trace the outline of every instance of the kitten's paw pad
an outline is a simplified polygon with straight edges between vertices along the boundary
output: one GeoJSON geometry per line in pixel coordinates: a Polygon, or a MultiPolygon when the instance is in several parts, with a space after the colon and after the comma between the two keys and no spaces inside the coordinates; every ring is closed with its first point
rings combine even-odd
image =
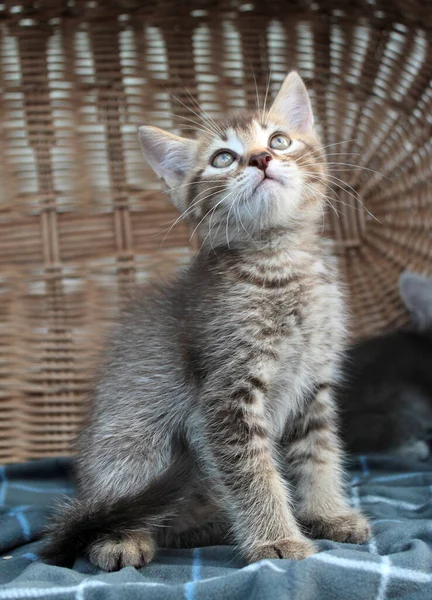
{"type": "Polygon", "coordinates": [[[306,526],[312,537],[333,540],[333,541],[357,544],[362,544],[368,541],[371,536],[371,528],[369,522],[362,514],[355,512],[352,512],[326,519],[316,519],[303,521],[303,524],[306,526]]]}
{"type": "Polygon", "coordinates": [[[260,545],[253,548],[248,554],[249,562],[254,562],[265,559],[285,559],[300,560],[317,552],[317,549],[314,544],[305,538],[286,538],[270,543],[260,545]]]}
{"type": "Polygon", "coordinates": [[[90,547],[88,553],[90,561],[96,566],[106,571],[115,571],[127,566],[132,566],[138,568],[146,565],[154,558],[156,547],[154,542],[150,535],[145,533],[135,533],[119,538],[106,537],[96,541],[90,547]]]}
{"type": "Polygon", "coordinates": [[[419,441],[404,444],[392,452],[401,456],[405,458],[409,458],[415,460],[425,460],[429,458],[431,452],[429,446],[427,442],[418,440],[419,441]]]}

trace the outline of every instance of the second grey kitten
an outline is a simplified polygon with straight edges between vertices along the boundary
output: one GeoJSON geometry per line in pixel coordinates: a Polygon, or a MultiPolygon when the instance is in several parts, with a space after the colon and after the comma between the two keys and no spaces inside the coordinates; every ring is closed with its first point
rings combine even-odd
{"type": "Polygon", "coordinates": [[[307,536],[362,543],[369,538],[369,524],[360,513],[351,509],[345,495],[333,392],[338,376],[339,357],[345,338],[344,306],[335,268],[319,236],[326,179],[324,152],[315,131],[308,93],[296,72],[287,76],[269,112],[242,113],[221,122],[206,121],[196,140],[181,138],[153,127],[141,127],[140,136],[145,157],[162,180],[180,211],[188,218],[202,246],[189,267],[167,285],[154,285],[152,292],[132,303],[122,317],[93,396],[90,418],[79,440],[77,462],[78,498],[60,509],[53,522],[45,556],[61,561],[72,560],[76,552],[85,552],[94,564],[106,570],[148,564],[159,546],[185,546],[226,542],[235,542],[246,559],[282,558],[303,559],[317,550],[307,536]]]}
{"type": "Polygon", "coordinates": [[[428,442],[432,432],[432,278],[406,271],[400,276],[399,286],[401,299],[412,316],[411,326],[403,330],[395,331],[359,342],[350,349],[346,357],[344,371],[344,382],[340,392],[342,424],[341,432],[347,448],[353,453],[384,452],[396,453],[408,458],[425,459],[430,454],[428,442]]]}

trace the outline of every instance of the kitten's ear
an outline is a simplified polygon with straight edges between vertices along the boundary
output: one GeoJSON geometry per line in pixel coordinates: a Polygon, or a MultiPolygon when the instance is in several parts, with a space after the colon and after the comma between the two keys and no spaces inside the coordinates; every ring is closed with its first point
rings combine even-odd
{"type": "Polygon", "coordinates": [[[399,289],[401,298],[404,304],[412,316],[416,326],[423,331],[428,330],[432,330],[432,278],[425,276],[409,272],[403,272],[399,279],[399,289]]]}
{"type": "Polygon", "coordinates": [[[301,78],[296,71],[292,71],[286,77],[271,107],[270,112],[274,113],[281,117],[294,129],[302,133],[312,131],[314,122],[311,103],[307,90],[301,78]]]}
{"type": "Polygon", "coordinates": [[[180,137],[153,126],[143,126],[139,128],[139,137],[142,150],[145,158],[159,178],[163,179],[168,188],[176,187],[182,184],[188,172],[191,167],[196,150],[197,142],[194,140],[180,137]]]}

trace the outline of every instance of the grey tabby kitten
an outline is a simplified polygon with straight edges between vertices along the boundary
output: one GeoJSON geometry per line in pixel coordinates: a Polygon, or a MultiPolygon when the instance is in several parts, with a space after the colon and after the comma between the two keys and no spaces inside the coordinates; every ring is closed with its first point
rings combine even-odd
{"type": "Polygon", "coordinates": [[[430,452],[427,440],[432,434],[432,277],[406,272],[401,275],[399,283],[400,297],[413,318],[411,327],[362,341],[351,348],[347,354],[345,368],[345,382],[340,393],[342,424],[341,432],[349,450],[356,453],[388,451],[412,458],[426,459],[430,452]]]}
{"type": "Polygon", "coordinates": [[[350,508],[344,490],[333,392],[338,376],[339,355],[345,338],[344,308],[337,275],[319,235],[326,178],[324,153],[314,128],[310,100],[302,80],[295,72],[288,74],[269,112],[246,112],[218,123],[209,122],[195,140],[182,138],[148,125],[139,130],[144,156],[167,187],[174,203],[188,218],[202,245],[189,267],[166,285],[154,284],[152,292],[136,300],[122,316],[95,391],[90,419],[80,438],[77,462],[78,498],[62,509],[54,521],[45,555],[64,562],[83,550],[94,564],[108,571],[129,565],[140,567],[153,559],[157,546],[185,546],[235,542],[248,562],[268,558],[303,559],[317,548],[303,533],[344,542],[365,542],[370,535],[367,519],[350,508]]]}

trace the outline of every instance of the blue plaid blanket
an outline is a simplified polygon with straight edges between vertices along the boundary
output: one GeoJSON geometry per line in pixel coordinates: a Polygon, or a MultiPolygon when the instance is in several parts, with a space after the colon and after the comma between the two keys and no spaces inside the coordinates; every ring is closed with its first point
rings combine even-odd
{"type": "Polygon", "coordinates": [[[360,546],[323,541],[319,542],[320,552],[303,561],[267,560],[246,566],[234,549],[224,546],[189,550],[163,550],[154,563],[140,570],[128,567],[118,572],[107,574],[93,567],[82,557],[77,558],[73,570],[47,565],[37,559],[41,533],[54,502],[59,496],[73,492],[69,460],[53,459],[8,466],[0,469],[0,599],[30,599],[77,600],[116,599],[193,600],[254,599],[349,600],[432,599],[432,462],[408,462],[390,457],[370,457],[357,458],[350,472],[350,493],[353,506],[361,507],[371,516],[374,535],[368,545],[360,546]]]}

